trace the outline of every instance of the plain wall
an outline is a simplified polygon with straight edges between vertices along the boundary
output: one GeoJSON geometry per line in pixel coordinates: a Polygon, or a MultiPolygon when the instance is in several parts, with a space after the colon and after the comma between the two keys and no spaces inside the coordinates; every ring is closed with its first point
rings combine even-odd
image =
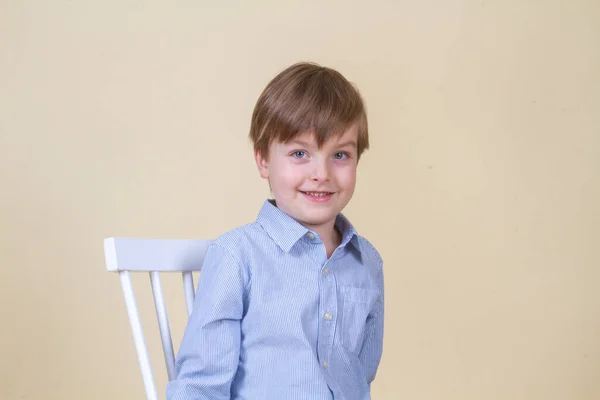
{"type": "MultiPolygon", "coordinates": [[[[310,60],[338,69],[359,86],[368,105],[372,147],[360,161],[358,189],[346,212],[360,232],[377,246],[385,261],[386,306],[385,353],[373,390],[374,399],[592,400],[600,398],[600,4],[596,0],[293,2],[104,1],[2,1],[0,5],[0,310],[0,399],[143,399],[144,392],[118,276],[105,271],[102,241],[107,236],[210,238],[254,219],[269,190],[256,171],[247,135],[252,108],[261,90],[274,75],[295,61],[310,60]]],[[[161,394],[166,380],[147,275],[134,280],[161,394]]],[[[165,285],[176,349],[184,329],[185,311],[180,277],[168,276],[165,285]]]]}

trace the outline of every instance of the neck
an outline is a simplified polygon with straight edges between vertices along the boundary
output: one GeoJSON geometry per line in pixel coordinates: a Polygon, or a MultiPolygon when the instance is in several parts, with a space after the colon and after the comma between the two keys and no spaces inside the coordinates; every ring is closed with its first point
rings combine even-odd
{"type": "Polygon", "coordinates": [[[325,245],[326,249],[327,257],[329,259],[335,250],[341,243],[342,239],[342,235],[335,226],[335,220],[330,223],[324,226],[315,227],[311,226],[306,226],[310,229],[314,231],[318,234],[322,241],[325,245]]]}

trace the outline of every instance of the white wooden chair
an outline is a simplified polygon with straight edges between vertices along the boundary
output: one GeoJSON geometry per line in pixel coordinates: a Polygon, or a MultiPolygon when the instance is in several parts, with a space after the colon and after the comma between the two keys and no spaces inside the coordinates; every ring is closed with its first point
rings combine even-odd
{"type": "Polygon", "coordinates": [[[147,399],[152,400],[158,400],[156,387],[133,289],[131,272],[149,272],[150,278],[168,377],[169,381],[174,378],[175,370],[175,359],[166,307],[161,285],[160,272],[178,272],[182,273],[188,317],[192,310],[195,295],[194,291],[193,272],[201,269],[206,251],[211,242],[210,240],[149,239],[143,238],[119,238],[114,237],[104,239],[104,252],[107,271],[119,273],[128,314],[144,383],[147,399]]]}

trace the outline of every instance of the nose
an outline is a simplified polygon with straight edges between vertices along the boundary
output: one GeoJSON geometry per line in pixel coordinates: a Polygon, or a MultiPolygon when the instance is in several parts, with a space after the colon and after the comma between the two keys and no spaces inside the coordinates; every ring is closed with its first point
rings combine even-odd
{"type": "Polygon", "coordinates": [[[324,160],[315,160],[314,167],[312,173],[311,180],[317,182],[325,182],[330,180],[330,174],[329,167],[328,163],[324,160]]]}

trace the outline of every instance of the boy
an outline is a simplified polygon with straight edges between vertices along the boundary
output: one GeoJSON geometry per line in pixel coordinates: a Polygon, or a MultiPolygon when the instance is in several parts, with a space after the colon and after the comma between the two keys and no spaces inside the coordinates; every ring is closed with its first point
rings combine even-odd
{"type": "Polygon", "coordinates": [[[363,151],[368,148],[368,131],[365,107],[358,91],[338,71],[308,63],[298,63],[284,70],[269,83],[257,101],[252,117],[250,135],[260,176],[269,182],[273,199],[265,201],[255,222],[230,231],[217,238],[208,250],[200,277],[194,309],[187,326],[176,360],[177,378],[167,386],[167,398],[171,400],[215,399],[276,400],[361,400],[370,399],[370,388],[382,354],[384,294],[382,260],[375,248],[358,234],[341,212],[353,196],[358,161],[363,151]]]}

